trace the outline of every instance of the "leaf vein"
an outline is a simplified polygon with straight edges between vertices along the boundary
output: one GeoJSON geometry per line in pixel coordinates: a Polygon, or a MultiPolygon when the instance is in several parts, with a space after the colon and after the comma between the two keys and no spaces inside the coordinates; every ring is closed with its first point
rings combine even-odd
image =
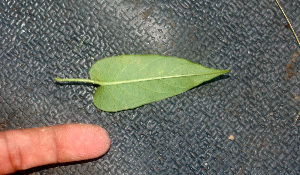
{"type": "Polygon", "coordinates": [[[134,62],[130,62],[132,63],[127,64],[119,73],[116,77],[116,80],[119,78],[124,71],[125,70],[130,66],[128,65],[130,65],[134,62]]]}
{"type": "Polygon", "coordinates": [[[144,70],[145,68],[149,66],[149,64],[150,64],[156,61],[157,60],[159,59],[157,58],[154,59],[143,67],[140,71],[144,70]]]}
{"type": "Polygon", "coordinates": [[[110,88],[109,91],[108,91],[112,98],[124,105],[125,108],[127,109],[128,108],[126,104],[122,101],[118,100],[110,91],[110,88]]]}

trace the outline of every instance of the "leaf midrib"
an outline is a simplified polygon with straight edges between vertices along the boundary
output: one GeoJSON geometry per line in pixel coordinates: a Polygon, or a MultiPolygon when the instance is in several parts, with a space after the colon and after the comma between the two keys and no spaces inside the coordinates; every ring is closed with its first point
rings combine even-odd
{"type": "Polygon", "coordinates": [[[195,76],[206,75],[221,74],[226,73],[229,71],[227,70],[219,70],[221,71],[211,73],[207,73],[193,74],[177,75],[168,76],[156,77],[147,78],[141,79],[130,80],[120,81],[110,82],[106,82],[94,81],[98,83],[95,83],[103,86],[124,84],[133,83],[148,81],[164,79],[177,78],[186,77],[195,76]]]}
{"type": "Polygon", "coordinates": [[[219,75],[229,72],[229,70],[218,70],[220,71],[207,73],[193,74],[177,75],[158,77],[146,78],[142,79],[128,80],[123,81],[107,82],[102,82],[97,80],[91,79],[86,79],[72,78],[68,78],[64,79],[55,77],[55,80],[59,82],[77,82],[90,83],[97,84],[101,86],[117,85],[122,84],[134,83],[148,81],[165,79],[174,78],[188,77],[195,76],[208,75],[221,74],[219,75]]]}

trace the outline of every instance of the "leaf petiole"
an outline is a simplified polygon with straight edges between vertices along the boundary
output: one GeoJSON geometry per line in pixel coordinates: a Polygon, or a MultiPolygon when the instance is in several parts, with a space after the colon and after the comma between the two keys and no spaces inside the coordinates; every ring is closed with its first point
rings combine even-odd
{"type": "Polygon", "coordinates": [[[82,79],[72,78],[68,78],[64,79],[55,77],[55,79],[54,77],[55,81],[62,82],[77,82],[90,83],[100,85],[104,84],[101,82],[89,79],[82,79]]]}

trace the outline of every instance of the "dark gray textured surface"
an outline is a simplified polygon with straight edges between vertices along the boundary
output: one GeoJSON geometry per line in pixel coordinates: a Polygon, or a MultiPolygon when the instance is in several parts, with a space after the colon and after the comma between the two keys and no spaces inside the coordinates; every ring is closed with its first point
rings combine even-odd
{"type": "MultiPolygon", "coordinates": [[[[24,172],[42,174],[233,174],[300,174],[300,160],[299,121],[294,125],[295,120],[300,111],[299,48],[278,7],[274,0],[252,1],[226,0],[212,1],[207,0],[198,2],[187,0],[178,1],[154,0],[150,1],[128,0],[95,1],[85,0],[75,2],[71,1],[7,1],[0,1],[0,116],[1,130],[36,127],[68,123],[89,123],[104,127],[110,135],[112,142],[110,151],[103,157],[90,161],[41,167],[24,172]],[[180,57],[214,68],[231,69],[230,75],[200,86],[177,96],[131,110],[114,113],[107,113],[96,109],[91,101],[95,87],[83,85],[56,85],[52,77],[78,77],[87,78],[89,69],[95,61],[102,58],[122,54],[159,54],[180,57]],[[234,140],[229,139],[230,134],[234,136],[234,140]]],[[[296,31],[300,36],[300,1],[281,2],[296,31]]]]}

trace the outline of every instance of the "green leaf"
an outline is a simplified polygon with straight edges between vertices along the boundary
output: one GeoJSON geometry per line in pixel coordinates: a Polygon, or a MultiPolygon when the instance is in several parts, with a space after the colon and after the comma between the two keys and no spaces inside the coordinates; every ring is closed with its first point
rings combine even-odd
{"type": "Polygon", "coordinates": [[[96,107],[104,111],[108,111],[112,112],[135,108],[145,104],[164,99],[184,92],[204,82],[212,79],[218,76],[229,72],[229,70],[220,70],[208,68],[181,58],[177,58],[173,57],[156,55],[124,55],[120,56],[110,57],[99,60],[95,63],[90,70],[90,79],[65,79],[55,78],[56,81],[63,82],[81,82],[92,83],[100,85],[94,95],[94,103],[96,107]]]}

